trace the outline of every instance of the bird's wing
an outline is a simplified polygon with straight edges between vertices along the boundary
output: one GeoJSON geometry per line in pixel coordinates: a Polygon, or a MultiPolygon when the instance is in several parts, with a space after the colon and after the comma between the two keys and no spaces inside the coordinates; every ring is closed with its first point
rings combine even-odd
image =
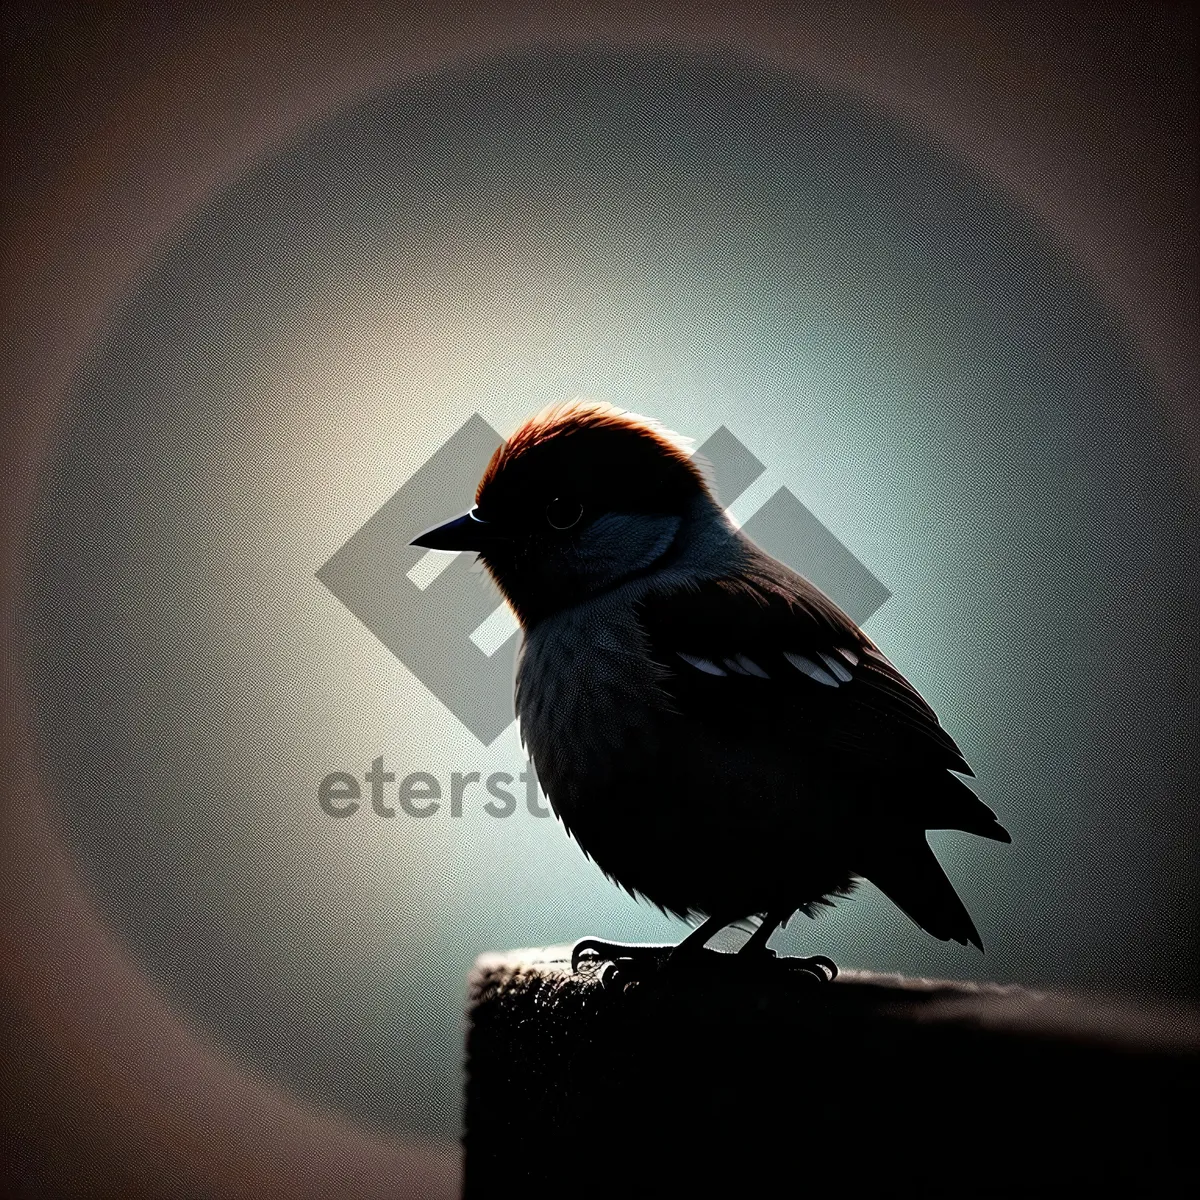
{"type": "Polygon", "coordinates": [[[649,593],[640,604],[641,622],[669,704],[684,717],[719,736],[761,745],[802,740],[848,762],[914,767],[974,774],[932,709],[853,621],[816,587],[774,560],[763,556],[741,574],[649,593]]]}

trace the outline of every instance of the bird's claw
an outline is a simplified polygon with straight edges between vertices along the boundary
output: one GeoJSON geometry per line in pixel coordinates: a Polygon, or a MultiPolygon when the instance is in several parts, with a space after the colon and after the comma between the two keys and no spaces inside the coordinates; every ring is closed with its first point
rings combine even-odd
{"type": "Polygon", "coordinates": [[[758,967],[775,971],[783,970],[811,978],[814,982],[825,983],[831,982],[837,977],[838,969],[835,963],[826,956],[818,955],[805,958],[797,957],[779,957],[774,950],[764,946],[747,951],[744,949],[735,956],[741,961],[752,967],[758,967]]]}
{"type": "Polygon", "coordinates": [[[573,972],[579,972],[582,964],[588,962],[600,965],[596,977],[606,988],[624,984],[638,978],[644,978],[656,972],[663,965],[664,959],[675,947],[668,945],[608,942],[602,939],[587,937],[576,942],[572,948],[571,965],[573,972]]]}
{"type": "Polygon", "coordinates": [[[822,955],[818,955],[805,958],[800,958],[784,960],[788,966],[803,974],[810,976],[818,983],[831,983],[837,978],[838,969],[835,963],[827,957],[822,955]]]}
{"type": "Polygon", "coordinates": [[[818,955],[806,958],[778,957],[774,951],[765,947],[752,954],[722,954],[709,950],[685,950],[669,944],[621,943],[588,937],[576,942],[572,948],[570,969],[577,974],[585,963],[593,965],[598,982],[607,989],[623,988],[632,983],[703,962],[719,963],[731,968],[761,966],[795,973],[822,984],[832,982],[838,975],[837,965],[826,956],[818,955]]]}
{"type": "Polygon", "coordinates": [[[623,990],[631,983],[635,981],[630,975],[628,959],[624,964],[613,961],[605,962],[598,972],[598,981],[601,987],[607,991],[623,990]]]}

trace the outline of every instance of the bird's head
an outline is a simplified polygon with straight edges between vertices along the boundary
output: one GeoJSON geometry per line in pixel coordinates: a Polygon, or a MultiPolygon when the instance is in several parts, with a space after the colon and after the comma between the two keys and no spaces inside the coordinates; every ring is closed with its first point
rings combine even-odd
{"type": "Polygon", "coordinates": [[[475,506],[466,514],[418,537],[412,544],[432,549],[476,551],[525,626],[650,567],[670,550],[685,523],[701,515],[720,516],[705,479],[680,439],[653,421],[602,403],[575,400],[554,406],[531,418],[495,452],[477,489],[475,506]]]}

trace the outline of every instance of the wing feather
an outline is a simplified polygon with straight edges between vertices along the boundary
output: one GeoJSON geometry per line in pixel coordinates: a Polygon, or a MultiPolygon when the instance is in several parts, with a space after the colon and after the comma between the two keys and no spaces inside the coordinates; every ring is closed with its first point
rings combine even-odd
{"type": "Polygon", "coordinates": [[[952,737],[941,725],[933,710],[854,622],[817,588],[765,554],[741,574],[650,593],[641,602],[641,619],[652,656],[662,669],[662,685],[673,707],[690,719],[722,728],[805,736],[833,752],[849,750],[869,761],[901,761],[937,766],[966,775],[974,774],[952,737]]]}

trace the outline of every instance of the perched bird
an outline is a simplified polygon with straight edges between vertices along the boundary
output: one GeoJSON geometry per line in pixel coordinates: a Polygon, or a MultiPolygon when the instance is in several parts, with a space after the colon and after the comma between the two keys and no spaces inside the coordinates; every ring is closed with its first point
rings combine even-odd
{"type": "Polygon", "coordinates": [[[523,626],[515,699],[521,732],[551,806],[581,847],[614,881],[672,914],[704,921],[675,951],[686,956],[726,925],[759,923],[740,953],[767,953],[767,939],[788,917],[849,894],[859,876],[870,880],[919,926],[937,938],[983,947],[978,930],[927,843],[926,831],[951,828],[1008,843],[1009,834],[959,776],[974,774],[936,715],[861,629],[818,588],[758,547],[729,521],[684,441],[651,420],[599,403],[572,400],[532,417],[493,454],[470,512],[415,539],[417,547],[477,552],[523,626]]]}

